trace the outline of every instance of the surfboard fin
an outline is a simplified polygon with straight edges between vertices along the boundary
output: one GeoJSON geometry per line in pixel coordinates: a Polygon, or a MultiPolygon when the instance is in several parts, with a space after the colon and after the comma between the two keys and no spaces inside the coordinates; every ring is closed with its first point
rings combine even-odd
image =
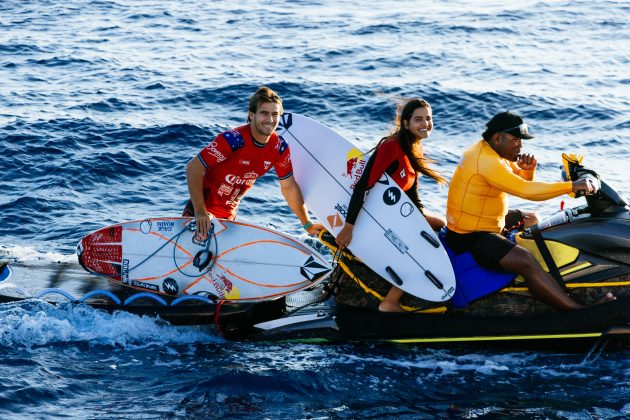
{"type": "Polygon", "coordinates": [[[434,285],[439,289],[444,289],[444,287],[441,281],[432,273],[428,270],[427,271],[426,269],[425,274],[434,285]]]}
{"type": "Polygon", "coordinates": [[[438,241],[434,238],[427,232],[423,230],[422,232],[421,230],[421,236],[434,247],[438,249],[440,245],[438,241]]]}
{"type": "Polygon", "coordinates": [[[387,273],[391,276],[393,280],[398,286],[402,286],[403,282],[403,281],[397,273],[389,266],[388,265],[385,269],[387,273]]]}

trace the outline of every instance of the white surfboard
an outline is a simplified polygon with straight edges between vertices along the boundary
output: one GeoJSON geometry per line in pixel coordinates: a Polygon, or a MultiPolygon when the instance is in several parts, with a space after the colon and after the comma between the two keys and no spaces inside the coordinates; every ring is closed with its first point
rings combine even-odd
{"type": "MultiPolygon", "coordinates": [[[[452,297],[455,291],[455,276],[449,259],[439,239],[424,217],[396,183],[385,174],[370,191],[356,222],[349,250],[382,277],[410,294],[431,301],[444,301],[452,297]]],[[[288,113],[283,115],[279,128],[279,134],[289,143],[294,174],[308,207],[335,237],[343,227],[352,192],[365,168],[368,158],[349,141],[325,125],[302,115],[288,113]]]]}
{"type": "Polygon", "coordinates": [[[212,235],[209,240],[201,241],[195,237],[195,224],[192,218],[155,218],[128,222],[106,227],[91,233],[80,241],[77,248],[80,263],[89,272],[107,277],[124,285],[151,292],[176,296],[187,295],[199,295],[216,300],[250,301],[271,299],[301,290],[322,281],[329,275],[331,268],[324,258],[318,252],[288,236],[273,230],[240,222],[214,219],[212,235]]]}

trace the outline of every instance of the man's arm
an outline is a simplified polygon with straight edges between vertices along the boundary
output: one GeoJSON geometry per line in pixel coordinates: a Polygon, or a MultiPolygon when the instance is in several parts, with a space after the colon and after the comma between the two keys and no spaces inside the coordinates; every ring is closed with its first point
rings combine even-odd
{"type": "Polygon", "coordinates": [[[203,194],[203,179],[206,169],[197,155],[189,161],[186,168],[187,182],[190,196],[195,213],[197,233],[201,238],[206,238],[205,237],[209,231],[211,221],[214,216],[205,209],[205,200],[203,194]]]}
{"type": "MultiPolygon", "coordinates": [[[[279,180],[281,191],[288,205],[298,218],[303,226],[307,225],[310,221],[301,190],[293,175],[292,175],[287,178],[279,180]]],[[[324,225],[319,224],[312,224],[306,228],[309,235],[314,236],[324,229],[324,225]]]]}
{"type": "Polygon", "coordinates": [[[573,182],[546,182],[528,181],[523,179],[501,164],[498,160],[492,159],[487,159],[480,163],[480,173],[489,184],[498,189],[507,193],[518,197],[535,201],[541,201],[556,197],[569,192],[585,191],[588,194],[595,192],[594,186],[589,185],[584,179],[573,182]]]}

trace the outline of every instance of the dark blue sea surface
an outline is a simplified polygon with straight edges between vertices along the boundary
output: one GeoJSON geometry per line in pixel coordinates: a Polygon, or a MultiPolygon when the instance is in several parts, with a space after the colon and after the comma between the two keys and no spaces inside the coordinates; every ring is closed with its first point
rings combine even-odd
{"type": "MultiPolygon", "coordinates": [[[[4,0],[0,8],[0,259],[34,266],[75,260],[75,244],[88,232],[113,223],[150,217],[179,215],[187,197],[185,164],[220,131],[245,123],[248,97],[261,85],[269,85],[283,97],[285,110],[317,118],[367,150],[392,128],[396,100],[419,95],[433,106],[435,131],[424,147],[442,173],[450,177],[464,149],[479,138],[489,117],[508,108],[524,115],[537,139],[526,142],[526,150],[539,158],[539,180],[557,181],[563,151],[584,154],[586,163],[626,196],[630,195],[627,179],[630,154],[630,3],[623,1],[441,1],[429,2],[300,0],[296,1],[202,1],[164,2],[144,0],[4,0]]],[[[106,314],[87,308],[33,302],[0,306],[0,418],[143,418],[169,417],[320,418],[618,418],[630,416],[630,365],[627,352],[605,353],[585,362],[583,354],[498,351],[459,348],[435,350],[413,345],[371,344],[263,344],[227,342],[211,331],[182,328],[127,314],[106,314]]],[[[241,204],[239,220],[276,228],[326,251],[305,233],[282,199],[274,173],[261,178],[241,204]]],[[[420,194],[428,210],[444,214],[447,190],[423,179],[420,194]]],[[[563,200],[572,206],[575,200],[565,197],[538,204],[514,199],[513,205],[551,215],[563,200]]]]}

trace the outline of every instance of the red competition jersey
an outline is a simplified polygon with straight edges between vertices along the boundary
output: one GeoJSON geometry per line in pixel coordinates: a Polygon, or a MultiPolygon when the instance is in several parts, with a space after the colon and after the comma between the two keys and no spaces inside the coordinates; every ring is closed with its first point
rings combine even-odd
{"type": "Polygon", "coordinates": [[[399,143],[394,139],[388,139],[381,144],[375,154],[376,154],[373,165],[370,171],[367,189],[372,188],[377,181],[381,177],[383,173],[387,172],[403,191],[409,190],[418,179],[412,165],[399,143]]]}
{"type": "MultiPolygon", "coordinates": [[[[397,140],[398,139],[390,138],[381,143],[377,149],[368,161],[364,172],[354,188],[348,207],[346,218],[346,222],[354,224],[363,205],[366,195],[367,190],[371,189],[384,173],[387,173],[406,194],[421,212],[423,208],[419,195],[417,187],[418,177],[410,161],[397,140]]],[[[417,145],[416,152],[421,152],[421,144],[417,145]]]]}
{"type": "Polygon", "coordinates": [[[204,194],[206,209],[218,218],[235,219],[239,203],[244,194],[253,186],[257,178],[263,175],[274,167],[279,179],[286,179],[292,175],[292,168],[289,148],[284,139],[274,132],[266,144],[261,144],[254,141],[249,124],[219,134],[213,141],[197,155],[206,169],[203,182],[204,194]]]}

